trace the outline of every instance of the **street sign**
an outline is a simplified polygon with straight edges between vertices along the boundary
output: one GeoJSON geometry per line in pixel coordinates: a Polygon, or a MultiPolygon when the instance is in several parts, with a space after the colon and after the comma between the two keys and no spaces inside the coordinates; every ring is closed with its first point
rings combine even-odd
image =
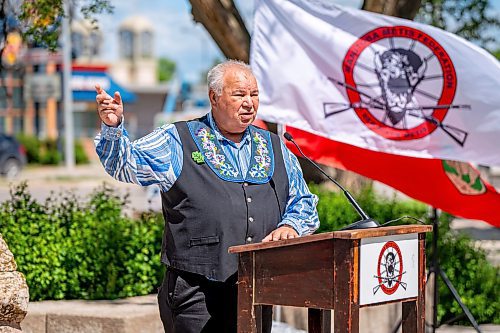
{"type": "Polygon", "coordinates": [[[60,51],[52,52],[46,49],[40,48],[28,49],[23,56],[23,61],[28,64],[38,65],[41,64],[45,64],[49,62],[57,63],[58,64],[62,63],[62,54],[60,51]]]}
{"type": "Polygon", "coordinates": [[[99,84],[103,90],[109,90],[111,85],[111,81],[108,76],[100,75],[96,75],[91,73],[87,73],[81,72],[77,73],[73,72],[71,76],[70,86],[73,91],[90,91],[95,92],[95,85],[99,84]]]}
{"type": "Polygon", "coordinates": [[[35,102],[44,102],[50,98],[54,98],[59,101],[61,98],[61,77],[57,74],[51,74],[37,73],[33,74],[25,74],[24,91],[24,100],[32,100],[35,102]]]}

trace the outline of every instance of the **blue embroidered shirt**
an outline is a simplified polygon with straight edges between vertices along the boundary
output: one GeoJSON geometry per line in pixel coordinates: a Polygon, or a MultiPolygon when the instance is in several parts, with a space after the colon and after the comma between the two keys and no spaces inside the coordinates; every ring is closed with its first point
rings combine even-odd
{"type": "MultiPolygon", "coordinates": [[[[130,141],[122,120],[120,126],[113,128],[102,124],[101,131],[95,138],[96,151],[106,171],[116,179],[125,182],[138,184],[143,186],[158,185],[162,191],[168,191],[181,174],[183,161],[182,146],[178,132],[173,124],[164,125],[144,137],[134,141],[130,141]]],[[[300,166],[297,159],[281,141],[285,167],[289,181],[289,193],[284,216],[278,226],[288,225],[294,228],[301,236],[313,233],[320,226],[316,208],[318,197],[310,192],[304,180],[300,166]]],[[[244,133],[240,143],[235,143],[225,138],[219,131],[210,112],[208,116],[210,125],[226,156],[232,165],[237,167],[242,175],[246,175],[250,163],[251,151],[251,140],[248,128],[244,133]]]]}

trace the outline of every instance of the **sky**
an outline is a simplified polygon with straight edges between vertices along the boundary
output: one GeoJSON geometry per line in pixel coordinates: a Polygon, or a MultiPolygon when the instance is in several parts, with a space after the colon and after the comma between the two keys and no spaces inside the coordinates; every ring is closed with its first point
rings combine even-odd
{"type": "MultiPolygon", "coordinates": [[[[176,62],[180,77],[184,80],[197,83],[201,76],[213,63],[217,59],[223,59],[222,54],[202,25],[194,22],[191,13],[191,6],[188,0],[111,0],[114,10],[113,14],[105,14],[98,16],[99,26],[103,32],[104,38],[102,57],[106,62],[112,62],[118,58],[118,32],[120,24],[126,19],[135,15],[139,15],[149,19],[155,29],[155,48],[154,53],[156,57],[166,57],[176,62]]],[[[250,31],[252,30],[252,21],[254,6],[254,0],[235,0],[236,4],[250,31]]],[[[363,0],[334,0],[338,4],[359,8],[363,0]]],[[[500,0],[490,0],[491,6],[500,13],[500,0]]]]}

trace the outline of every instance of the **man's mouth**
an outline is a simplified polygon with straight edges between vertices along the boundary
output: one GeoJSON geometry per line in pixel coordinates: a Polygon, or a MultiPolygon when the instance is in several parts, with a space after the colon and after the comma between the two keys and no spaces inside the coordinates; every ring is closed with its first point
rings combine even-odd
{"type": "Polygon", "coordinates": [[[241,120],[245,121],[252,120],[254,116],[254,113],[240,113],[239,116],[241,120]]]}

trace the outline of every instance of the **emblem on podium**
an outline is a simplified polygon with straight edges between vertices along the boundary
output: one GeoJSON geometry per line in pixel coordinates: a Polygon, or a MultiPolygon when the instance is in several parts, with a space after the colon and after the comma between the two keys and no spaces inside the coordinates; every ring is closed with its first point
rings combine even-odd
{"type": "Polygon", "coordinates": [[[402,276],[406,273],[403,269],[403,258],[399,247],[394,241],[388,241],[382,248],[379,255],[377,269],[377,275],[373,275],[379,283],[373,288],[373,292],[374,296],[381,289],[385,294],[390,295],[394,293],[398,288],[400,286],[406,290],[407,284],[402,281],[402,276]]]}

